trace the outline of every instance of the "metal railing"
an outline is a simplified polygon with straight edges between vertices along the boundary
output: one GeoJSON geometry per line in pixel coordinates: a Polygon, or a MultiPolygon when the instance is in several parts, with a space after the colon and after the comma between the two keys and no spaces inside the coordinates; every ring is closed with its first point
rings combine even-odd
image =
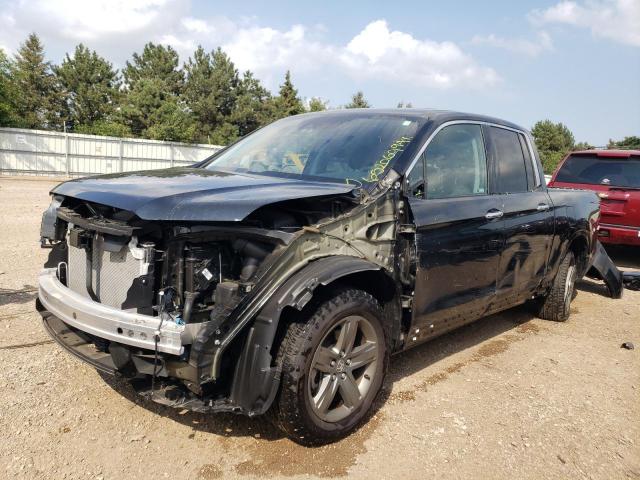
{"type": "Polygon", "coordinates": [[[204,159],[222,148],[216,145],[196,144],[140,139],[112,137],[14,128],[0,128],[0,174],[51,175],[80,176],[93,174],[114,173],[129,171],[155,169],[190,165],[204,159]]]}

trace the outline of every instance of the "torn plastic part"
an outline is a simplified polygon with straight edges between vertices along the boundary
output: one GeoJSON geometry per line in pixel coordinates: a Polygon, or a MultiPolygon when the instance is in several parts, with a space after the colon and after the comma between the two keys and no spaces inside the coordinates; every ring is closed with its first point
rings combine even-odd
{"type": "Polygon", "coordinates": [[[623,272],[623,283],[625,288],[632,290],[640,291],[640,272],[623,272]]]}
{"type": "Polygon", "coordinates": [[[140,263],[140,275],[147,275],[149,271],[149,266],[153,261],[155,244],[148,242],[143,243],[141,247],[138,246],[138,240],[136,236],[132,236],[128,244],[129,250],[134,258],[138,260],[145,260],[140,263]]]}
{"type": "Polygon", "coordinates": [[[607,287],[612,298],[621,298],[623,290],[623,274],[615,265],[600,242],[597,242],[596,249],[591,262],[591,269],[587,275],[593,278],[598,278],[602,279],[607,287]],[[594,269],[597,273],[597,275],[592,274],[594,269]]]}
{"type": "Polygon", "coordinates": [[[60,232],[58,228],[58,222],[57,213],[58,209],[62,203],[63,197],[59,195],[52,195],[52,200],[49,206],[42,216],[41,227],[40,231],[41,243],[44,247],[47,241],[54,242],[61,240],[60,236],[60,232]]]}

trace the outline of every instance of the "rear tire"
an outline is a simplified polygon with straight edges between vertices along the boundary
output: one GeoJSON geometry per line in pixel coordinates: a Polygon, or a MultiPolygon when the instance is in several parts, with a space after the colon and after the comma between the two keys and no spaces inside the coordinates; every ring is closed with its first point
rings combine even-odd
{"type": "Polygon", "coordinates": [[[571,301],[575,298],[575,283],[577,275],[577,266],[573,252],[567,252],[561,264],[551,289],[546,296],[537,299],[538,316],[543,319],[563,322],[569,318],[571,301]]]}
{"type": "Polygon", "coordinates": [[[293,440],[304,445],[323,444],[343,438],[357,428],[370,414],[375,400],[380,391],[386,371],[388,359],[384,330],[382,326],[383,313],[379,303],[369,294],[361,290],[349,289],[320,304],[305,322],[290,324],[281,345],[278,356],[282,366],[282,373],[279,397],[274,403],[272,415],[279,427],[293,440]]]}

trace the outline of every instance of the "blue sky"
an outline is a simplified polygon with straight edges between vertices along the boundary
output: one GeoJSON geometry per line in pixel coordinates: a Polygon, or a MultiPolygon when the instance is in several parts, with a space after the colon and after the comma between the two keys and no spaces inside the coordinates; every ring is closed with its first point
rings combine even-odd
{"type": "Polygon", "coordinates": [[[199,43],[209,50],[221,45],[241,69],[251,69],[274,91],[288,68],[302,97],[319,96],[335,108],[346,103],[355,90],[363,90],[367,99],[376,107],[395,107],[399,101],[410,102],[415,106],[462,110],[503,117],[530,128],[536,120],[548,118],[569,125],[577,139],[604,146],[608,139],[640,134],[640,0],[577,0],[465,2],[457,0],[376,2],[370,1],[233,1],[202,2],[185,0],[50,0],[12,1],[0,0],[0,47],[12,53],[29,32],[36,31],[45,42],[48,57],[56,63],[80,41],[120,66],[148,40],[173,45],[185,60],[199,43]]]}

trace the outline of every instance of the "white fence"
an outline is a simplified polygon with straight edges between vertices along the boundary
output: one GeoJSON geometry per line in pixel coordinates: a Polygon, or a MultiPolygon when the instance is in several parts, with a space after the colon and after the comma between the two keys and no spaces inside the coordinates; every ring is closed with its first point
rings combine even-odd
{"type": "Polygon", "coordinates": [[[223,147],[212,145],[179,143],[151,140],[123,138],[11,128],[0,128],[0,174],[62,175],[73,176],[164,168],[189,165],[204,159],[223,147]]]}

